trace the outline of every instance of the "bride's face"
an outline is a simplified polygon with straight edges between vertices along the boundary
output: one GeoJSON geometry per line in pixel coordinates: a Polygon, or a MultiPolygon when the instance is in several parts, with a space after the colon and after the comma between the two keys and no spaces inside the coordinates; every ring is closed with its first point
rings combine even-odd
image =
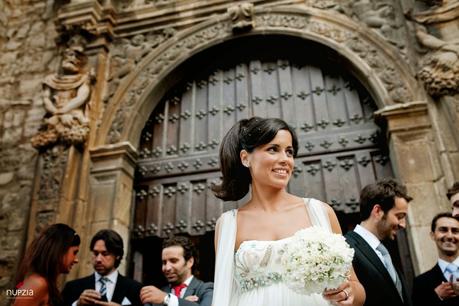
{"type": "Polygon", "coordinates": [[[252,184],[257,185],[264,185],[276,188],[286,188],[292,173],[294,165],[294,150],[292,144],[292,136],[288,130],[279,130],[275,137],[268,143],[258,147],[251,153],[247,153],[242,158],[244,163],[248,163],[250,172],[252,177],[252,184]]]}

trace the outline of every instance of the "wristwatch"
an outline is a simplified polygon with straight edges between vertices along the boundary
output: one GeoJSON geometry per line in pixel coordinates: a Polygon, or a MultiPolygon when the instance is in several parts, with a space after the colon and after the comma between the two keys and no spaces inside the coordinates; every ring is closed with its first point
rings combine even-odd
{"type": "Polygon", "coordinates": [[[164,305],[168,305],[171,298],[171,294],[169,293],[164,297],[163,304],[164,305]]]}

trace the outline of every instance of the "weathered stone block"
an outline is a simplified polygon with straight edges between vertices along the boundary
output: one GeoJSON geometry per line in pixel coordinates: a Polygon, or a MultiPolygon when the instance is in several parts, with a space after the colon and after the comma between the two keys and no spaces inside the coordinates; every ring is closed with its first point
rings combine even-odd
{"type": "Polygon", "coordinates": [[[445,211],[445,202],[442,196],[438,194],[433,182],[422,183],[414,184],[410,183],[406,184],[409,194],[413,197],[413,201],[409,203],[408,209],[409,209],[408,217],[410,226],[420,227],[425,226],[430,226],[431,220],[436,214],[440,212],[445,211]]]}
{"type": "Polygon", "coordinates": [[[14,209],[17,204],[20,197],[18,193],[13,191],[11,191],[4,196],[2,200],[2,208],[6,210],[14,209]]]}
{"type": "Polygon", "coordinates": [[[14,176],[14,172],[3,172],[5,173],[0,173],[0,186],[9,184],[13,180],[14,176]]]}
{"type": "Polygon", "coordinates": [[[15,52],[6,52],[1,56],[0,57],[0,65],[5,64],[3,65],[10,64],[16,61],[18,56],[18,51],[13,51],[15,52]]]}
{"type": "Polygon", "coordinates": [[[409,232],[412,239],[410,246],[414,252],[412,252],[414,259],[413,257],[415,272],[416,276],[417,275],[426,271],[432,267],[436,263],[437,257],[436,246],[430,238],[430,226],[411,226],[409,232]]]}
{"type": "Polygon", "coordinates": [[[24,79],[20,81],[19,86],[19,91],[21,95],[25,97],[29,97],[33,98],[37,97],[37,92],[38,94],[41,90],[42,86],[42,79],[24,79]]]}
{"type": "Polygon", "coordinates": [[[424,131],[416,132],[399,133],[393,136],[393,154],[396,159],[397,171],[405,183],[414,182],[434,181],[438,174],[434,169],[434,164],[437,157],[432,155],[431,149],[433,144],[430,135],[424,131]]]}

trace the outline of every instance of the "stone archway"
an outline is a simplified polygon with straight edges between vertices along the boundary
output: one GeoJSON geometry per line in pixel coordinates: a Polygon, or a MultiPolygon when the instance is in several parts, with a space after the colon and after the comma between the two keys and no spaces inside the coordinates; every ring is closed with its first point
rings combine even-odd
{"type": "Polygon", "coordinates": [[[409,102],[425,99],[411,71],[395,49],[376,34],[344,16],[333,15],[328,12],[304,7],[306,8],[289,8],[255,9],[253,17],[254,28],[243,34],[233,34],[230,14],[217,16],[196,26],[177,34],[173,39],[167,41],[156,49],[137,65],[135,70],[116,92],[107,110],[107,116],[100,128],[99,145],[130,141],[135,147],[141,129],[155,105],[149,98],[161,96],[164,91],[163,80],[189,58],[203,50],[224,41],[247,35],[262,35],[277,34],[300,37],[307,40],[311,40],[329,47],[348,60],[355,73],[373,94],[379,108],[396,103],[409,102]]]}
{"type": "MultiPolygon", "coordinates": [[[[298,7],[292,8],[255,9],[251,19],[253,27],[248,31],[234,33],[239,27],[233,22],[229,13],[214,17],[198,25],[179,33],[159,46],[142,60],[119,87],[107,107],[104,118],[98,130],[99,137],[95,147],[91,149],[92,169],[90,175],[90,190],[89,209],[93,211],[101,202],[111,214],[99,217],[95,212],[88,222],[96,224],[107,224],[116,229],[127,239],[132,216],[132,190],[137,153],[135,149],[138,145],[141,131],[153,109],[171,85],[168,79],[180,73],[181,64],[201,51],[228,40],[243,36],[276,34],[299,37],[306,40],[314,41],[336,51],[341,57],[347,60],[356,77],[365,85],[380,109],[377,113],[380,118],[387,119],[391,154],[397,176],[409,185],[428,184],[429,190],[434,188],[430,180],[416,175],[416,170],[404,166],[404,161],[419,158],[410,154],[409,148],[414,144],[421,148],[431,149],[430,121],[427,115],[427,108],[424,96],[410,69],[399,55],[396,50],[377,35],[346,17],[333,15],[325,11],[298,7]],[[407,112],[413,118],[410,122],[402,121],[407,112]]],[[[417,261],[416,252],[413,260],[417,261]]],[[[415,245],[423,245],[417,241],[415,245]]]]}

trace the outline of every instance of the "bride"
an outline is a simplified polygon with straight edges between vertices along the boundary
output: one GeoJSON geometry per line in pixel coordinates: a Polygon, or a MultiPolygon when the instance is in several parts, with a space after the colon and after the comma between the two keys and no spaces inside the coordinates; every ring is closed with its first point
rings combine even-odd
{"type": "Polygon", "coordinates": [[[342,233],[335,213],[329,205],[314,199],[303,199],[288,193],[286,189],[294,167],[294,158],[298,150],[298,141],[294,130],[281,119],[253,117],[239,121],[229,131],[224,138],[220,150],[220,160],[223,177],[222,183],[212,188],[216,196],[225,201],[234,201],[242,199],[251,189],[251,199],[239,209],[226,212],[218,219],[215,237],[216,257],[215,280],[213,302],[213,306],[288,306],[363,305],[365,298],[365,292],[352,269],[348,279],[337,288],[326,290],[321,294],[301,295],[289,289],[283,281],[280,272],[281,267],[280,260],[283,248],[297,231],[313,226],[320,226],[333,233],[342,233]]]}

